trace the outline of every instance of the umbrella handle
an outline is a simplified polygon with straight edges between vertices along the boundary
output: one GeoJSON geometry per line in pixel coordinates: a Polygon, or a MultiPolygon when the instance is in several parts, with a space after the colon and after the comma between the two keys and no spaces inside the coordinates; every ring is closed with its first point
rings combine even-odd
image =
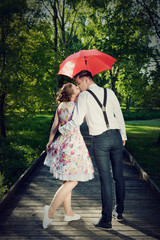
{"type": "Polygon", "coordinates": [[[87,67],[87,61],[86,56],[84,56],[85,60],[85,63],[87,67]]]}

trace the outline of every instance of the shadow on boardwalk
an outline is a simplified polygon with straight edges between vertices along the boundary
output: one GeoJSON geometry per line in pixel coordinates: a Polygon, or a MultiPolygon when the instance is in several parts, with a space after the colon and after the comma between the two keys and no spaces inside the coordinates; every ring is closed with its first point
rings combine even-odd
{"type": "MultiPolygon", "coordinates": [[[[73,199],[72,203],[74,211],[81,215],[81,219],[78,221],[67,223],[63,221],[63,207],[59,208],[54,217],[51,226],[46,230],[42,229],[43,210],[45,204],[49,204],[55,192],[61,184],[62,181],[54,180],[47,167],[43,165],[43,161],[40,162],[38,166],[27,179],[20,190],[16,194],[8,206],[3,211],[0,216],[0,239],[6,239],[10,240],[14,239],[19,240],[32,239],[37,240],[46,239],[61,239],[69,240],[73,239],[80,240],[95,240],[99,239],[104,240],[121,240],[119,239],[128,240],[145,240],[160,239],[160,209],[159,200],[152,192],[146,183],[139,176],[138,172],[131,164],[124,153],[124,172],[126,187],[125,209],[124,216],[124,221],[120,223],[113,219],[113,229],[107,231],[98,229],[92,226],[92,221],[97,221],[101,214],[100,186],[98,174],[95,167],[95,178],[89,182],[83,183],[79,183],[73,191],[73,199]]],[[[84,124],[82,131],[87,145],[89,149],[91,148],[90,139],[86,128],[84,124]]]]}

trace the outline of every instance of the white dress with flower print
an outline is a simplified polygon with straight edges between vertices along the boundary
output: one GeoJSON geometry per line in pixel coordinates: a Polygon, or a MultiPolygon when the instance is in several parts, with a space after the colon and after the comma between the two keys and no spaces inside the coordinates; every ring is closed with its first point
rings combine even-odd
{"type": "MultiPolygon", "coordinates": [[[[93,176],[94,171],[91,159],[87,148],[83,138],[80,131],[79,127],[74,130],[75,131],[70,132],[66,135],[61,135],[51,144],[50,149],[45,159],[44,164],[50,167],[50,171],[55,178],[65,181],[87,181],[93,179],[94,175],[93,176]]],[[[64,125],[67,121],[71,120],[73,111],[75,104],[74,102],[64,102],[59,105],[58,109],[59,121],[60,126],[64,125]]]]}

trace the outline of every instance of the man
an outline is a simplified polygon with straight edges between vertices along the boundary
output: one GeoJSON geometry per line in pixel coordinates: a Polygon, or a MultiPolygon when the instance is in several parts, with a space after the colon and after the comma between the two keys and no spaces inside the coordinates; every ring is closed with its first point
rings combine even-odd
{"type": "Polygon", "coordinates": [[[101,103],[103,103],[104,95],[104,89],[95,84],[92,77],[91,72],[84,70],[77,74],[74,78],[77,84],[82,92],[79,95],[78,99],[73,115],[72,120],[62,127],[59,130],[61,134],[65,134],[83,123],[84,117],[85,117],[87,124],[89,128],[89,134],[93,136],[93,146],[95,162],[99,172],[101,187],[102,211],[102,216],[98,223],[92,223],[96,227],[101,227],[107,229],[112,229],[112,177],[110,169],[110,165],[112,168],[113,177],[115,184],[115,190],[116,200],[115,213],[114,217],[118,220],[123,220],[122,214],[124,210],[124,205],[125,187],[123,173],[123,162],[122,164],[123,147],[127,138],[126,135],[125,125],[121,109],[117,98],[112,90],[107,89],[107,99],[106,112],[109,124],[107,127],[102,110],[98,104],[95,99],[87,90],[91,90],[97,97],[101,103]]]}

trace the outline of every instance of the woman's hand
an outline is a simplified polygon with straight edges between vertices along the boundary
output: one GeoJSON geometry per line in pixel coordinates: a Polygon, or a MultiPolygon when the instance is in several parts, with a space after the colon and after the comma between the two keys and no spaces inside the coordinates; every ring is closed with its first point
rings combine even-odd
{"type": "Polygon", "coordinates": [[[48,142],[46,146],[46,152],[48,153],[50,149],[51,142],[48,142]]]}

